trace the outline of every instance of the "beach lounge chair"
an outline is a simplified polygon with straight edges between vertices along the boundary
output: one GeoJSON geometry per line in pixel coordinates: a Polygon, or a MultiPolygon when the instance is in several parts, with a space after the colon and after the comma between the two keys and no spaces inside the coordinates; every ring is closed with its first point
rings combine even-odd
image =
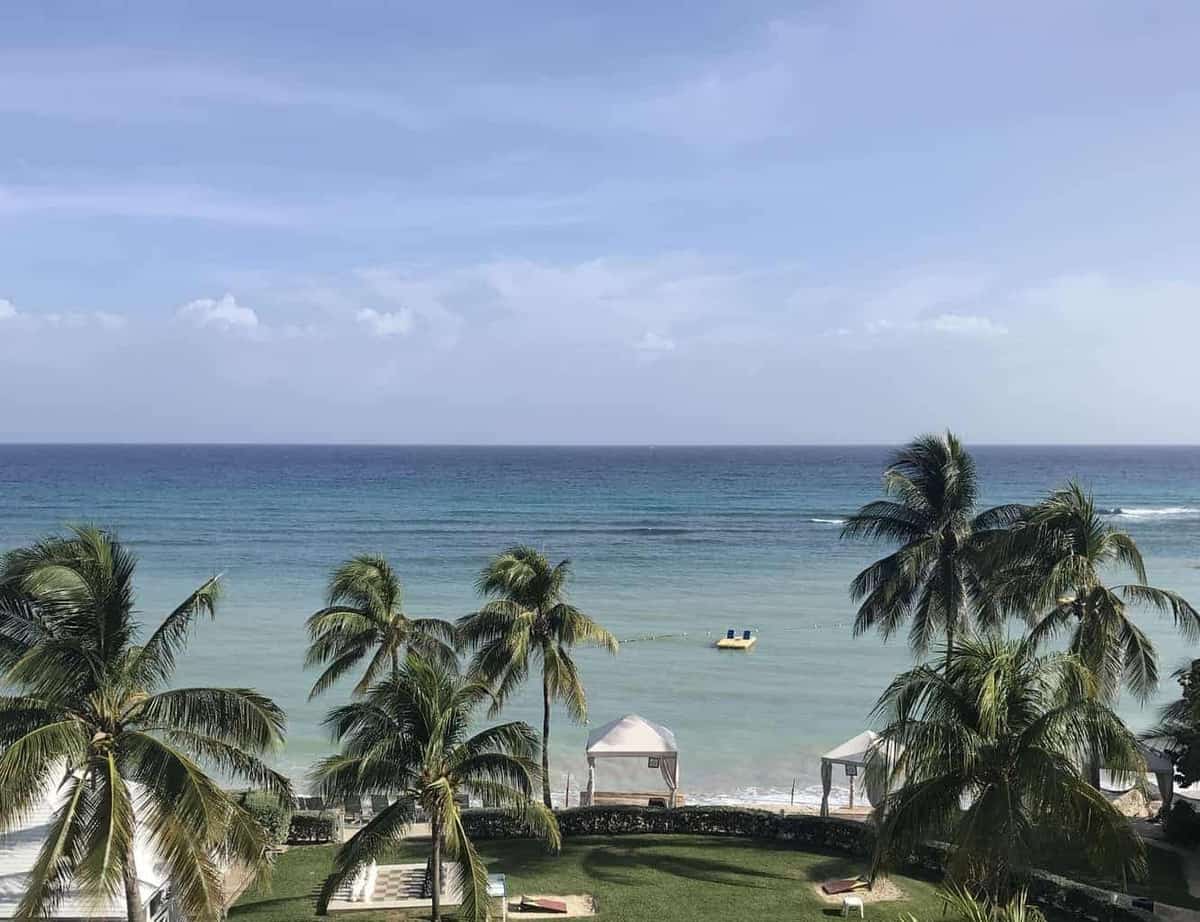
{"type": "Polygon", "coordinates": [[[744,630],[741,638],[745,641],[751,640],[751,630],[744,630]]]}
{"type": "Polygon", "coordinates": [[[850,893],[856,890],[866,888],[868,883],[864,878],[860,877],[855,878],[839,879],[833,879],[825,881],[821,884],[821,889],[828,895],[834,895],[850,893]]]}
{"type": "Polygon", "coordinates": [[[372,813],[377,815],[387,809],[389,805],[389,801],[387,795],[371,794],[370,799],[372,813]]]}
{"type": "Polygon", "coordinates": [[[727,629],[726,639],[730,640],[734,639],[736,635],[735,629],[727,629]]]}
{"type": "Polygon", "coordinates": [[[539,899],[533,899],[523,896],[517,906],[518,912],[549,913],[567,915],[568,907],[566,901],[545,898],[539,899]]]}

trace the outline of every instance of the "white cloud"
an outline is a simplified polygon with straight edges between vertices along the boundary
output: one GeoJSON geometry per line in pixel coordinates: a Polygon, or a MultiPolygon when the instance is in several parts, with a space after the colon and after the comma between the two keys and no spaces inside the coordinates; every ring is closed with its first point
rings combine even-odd
{"type": "Polygon", "coordinates": [[[178,312],[178,316],[191,322],[198,328],[210,327],[224,331],[234,331],[251,332],[257,330],[261,324],[255,310],[237,304],[235,297],[228,293],[218,299],[197,299],[181,307],[178,312]]]}
{"type": "Polygon", "coordinates": [[[674,339],[647,330],[638,341],[634,343],[633,348],[641,354],[662,354],[674,352],[677,348],[674,339]]]}
{"type": "Polygon", "coordinates": [[[0,299],[0,321],[10,321],[21,328],[32,329],[48,327],[60,329],[79,328],[90,326],[98,326],[106,330],[120,329],[126,325],[126,318],[121,315],[103,311],[83,312],[77,311],[36,313],[25,310],[18,310],[12,302],[6,299],[0,299]]]}
{"type": "Polygon", "coordinates": [[[373,336],[383,337],[397,335],[406,335],[412,330],[413,322],[413,313],[410,309],[402,308],[393,312],[382,312],[367,308],[363,308],[356,315],[357,321],[368,329],[373,336]]]}
{"type": "Polygon", "coordinates": [[[957,335],[976,336],[986,337],[1004,335],[1008,332],[1007,328],[986,317],[981,316],[944,313],[933,318],[925,324],[931,329],[938,332],[957,335]]]}

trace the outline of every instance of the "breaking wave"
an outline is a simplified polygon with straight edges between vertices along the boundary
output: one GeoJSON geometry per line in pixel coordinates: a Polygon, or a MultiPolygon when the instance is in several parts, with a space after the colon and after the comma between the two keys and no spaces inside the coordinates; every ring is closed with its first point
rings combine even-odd
{"type": "Polygon", "coordinates": [[[1134,520],[1146,520],[1172,518],[1191,518],[1200,517],[1200,508],[1188,506],[1172,506],[1168,507],[1120,507],[1102,511],[1106,514],[1116,517],[1134,520]]]}

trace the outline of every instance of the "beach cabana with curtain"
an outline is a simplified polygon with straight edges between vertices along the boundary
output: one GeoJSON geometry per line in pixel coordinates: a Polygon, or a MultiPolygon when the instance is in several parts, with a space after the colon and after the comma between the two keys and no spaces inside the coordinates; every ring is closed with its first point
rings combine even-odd
{"type": "Polygon", "coordinates": [[[588,777],[585,799],[587,804],[595,804],[597,796],[596,783],[597,761],[605,759],[645,759],[653,768],[655,762],[668,789],[667,805],[673,807],[677,804],[679,781],[679,764],[678,749],[674,734],[670,729],[633,714],[629,714],[605,724],[589,734],[586,749],[588,777]]]}
{"type": "MultiPolygon", "coordinates": [[[[822,755],[820,762],[820,771],[822,787],[821,816],[829,816],[829,797],[831,792],[834,767],[841,766],[850,780],[852,799],[854,778],[865,776],[865,767],[870,755],[880,744],[880,735],[874,731],[866,730],[849,739],[822,755]]],[[[865,801],[869,805],[882,799],[886,792],[868,790],[864,779],[862,789],[865,801]]]]}

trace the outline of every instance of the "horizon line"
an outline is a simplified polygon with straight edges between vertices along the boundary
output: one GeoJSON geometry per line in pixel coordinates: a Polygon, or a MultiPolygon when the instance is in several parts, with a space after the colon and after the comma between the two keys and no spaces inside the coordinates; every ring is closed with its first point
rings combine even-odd
{"type": "MultiPolygon", "coordinates": [[[[905,444],[907,440],[892,442],[871,441],[813,442],[516,442],[509,443],[459,442],[311,441],[214,441],[136,440],[117,441],[101,440],[74,441],[0,440],[0,448],[101,448],[140,447],[297,448],[451,448],[474,449],[654,449],[699,448],[721,449],[740,448],[786,449],[791,448],[892,448],[905,444]]],[[[967,441],[969,445],[986,448],[1200,448],[1200,442],[1133,442],[967,441]]]]}

